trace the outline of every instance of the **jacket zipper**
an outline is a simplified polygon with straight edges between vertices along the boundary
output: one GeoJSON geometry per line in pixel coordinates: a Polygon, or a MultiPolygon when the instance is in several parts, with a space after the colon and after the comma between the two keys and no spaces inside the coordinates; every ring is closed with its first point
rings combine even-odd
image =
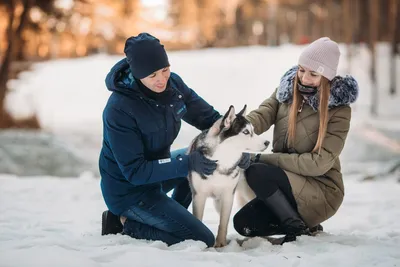
{"type": "Polygon", "coordinates": [[[305,104],[305,100],[303,98],[301,105],[298,110],[299,113],[302,112],[304,104],[305,104]]]}

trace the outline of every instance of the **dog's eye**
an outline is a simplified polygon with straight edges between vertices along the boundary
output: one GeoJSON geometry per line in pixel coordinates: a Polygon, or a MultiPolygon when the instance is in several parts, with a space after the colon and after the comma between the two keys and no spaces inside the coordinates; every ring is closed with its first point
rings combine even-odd
{"type": "Polygon", "coordinates": [[[245,135],[249,135],[250,134],[249,130],[245,129],[247,130],[244,130],[243,132],[245,135]]]}

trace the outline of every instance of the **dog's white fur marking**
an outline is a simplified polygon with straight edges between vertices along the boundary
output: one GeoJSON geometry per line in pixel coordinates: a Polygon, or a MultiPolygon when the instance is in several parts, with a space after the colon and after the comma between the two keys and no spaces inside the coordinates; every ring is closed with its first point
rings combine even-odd
{"type": "Polygon", "coordinates": [[[244,177],[244,171],[236,166],[245,150],[258,151],[262,151],[266,149],[268,145],[265,141],[255,134],[252,125],[246,120],[242,118],[241,122],[236,123],[234,131],[230,128],[234,125],[238,116],[245,116],[246,106],[236,115],[233,106],[231,106],[225,116],[219,120],[208,130],[207,134],[200,134],[193,142],[191,146],[191,151],[202,146],[206,147],[209,153],[208,157],[214,160],[218,160],[218,167],[212,175],[206,177],[201,177],[198,173],[194,172],[189,174],[189,180],[192,191],[193,199],[193,213],[196,218],[202,221],[206,201],[208,197],[214,198],[214,205],[220,216],[220,220],[216,240],[215,247],[221,247],[227,245],[227,229],[234,199],[235,192],[240,195],[240,203],[243,205],[254,198],[254,194],[248,186],[244,177]],[[229,130],[232,130],[228,138],[224,137],[224,133],[229,130]]]}

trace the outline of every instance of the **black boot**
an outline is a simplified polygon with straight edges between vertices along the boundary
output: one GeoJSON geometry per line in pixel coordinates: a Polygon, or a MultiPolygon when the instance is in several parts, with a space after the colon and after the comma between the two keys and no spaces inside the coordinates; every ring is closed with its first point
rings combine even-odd
{"type": "Polygon", "coordinates": [[[121,233],[123,230],[123,226],[120,220],[119,216],[115,215],[109,211],[104,211],[102,215],[102,229],[101,233],[102,235],[115,234],[121,233]]]}
{"type": "Polygon", "coordinates": [[[305,235],[309,235],[309,229],[301,218],[299,214],[289,202],[287,198],[279,188],[277,191],[270,196],[262,200],[266,205],[277,217],[281,223],[281,232],[286,235],[284,242],[290,242],[296,240],[296,236],[305,235]]]}

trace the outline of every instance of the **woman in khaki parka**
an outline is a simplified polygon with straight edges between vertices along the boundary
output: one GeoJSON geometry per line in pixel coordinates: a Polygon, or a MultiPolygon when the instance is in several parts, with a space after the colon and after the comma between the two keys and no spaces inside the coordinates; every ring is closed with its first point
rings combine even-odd
{"type": "Polygon", "coordinates": [[[315,41],[305,48],[298,59],[298,66],[293,67],[284,74],[276,91],[255,110],[248,114],[247,119],[252,123],[256,134],[261,134],[274,125],[272,154],[257,155],[246,172],[246,181],[257,197],[245,205],[234,217],[234,227],[239,234],[252,237],[282,234],[286,235],[284,242],[294,241],[298,235],[307,234],[311,231],[322,230],[321,223],[335,214],[343,201],[344,189],[339,156],[344,146],[350,126],[351,114],[350,104],[354,102],[358,95],[358,84],[352,76],[341,77],[336,75],[340,54],[338,44],[326,37],[315,41]]]}

